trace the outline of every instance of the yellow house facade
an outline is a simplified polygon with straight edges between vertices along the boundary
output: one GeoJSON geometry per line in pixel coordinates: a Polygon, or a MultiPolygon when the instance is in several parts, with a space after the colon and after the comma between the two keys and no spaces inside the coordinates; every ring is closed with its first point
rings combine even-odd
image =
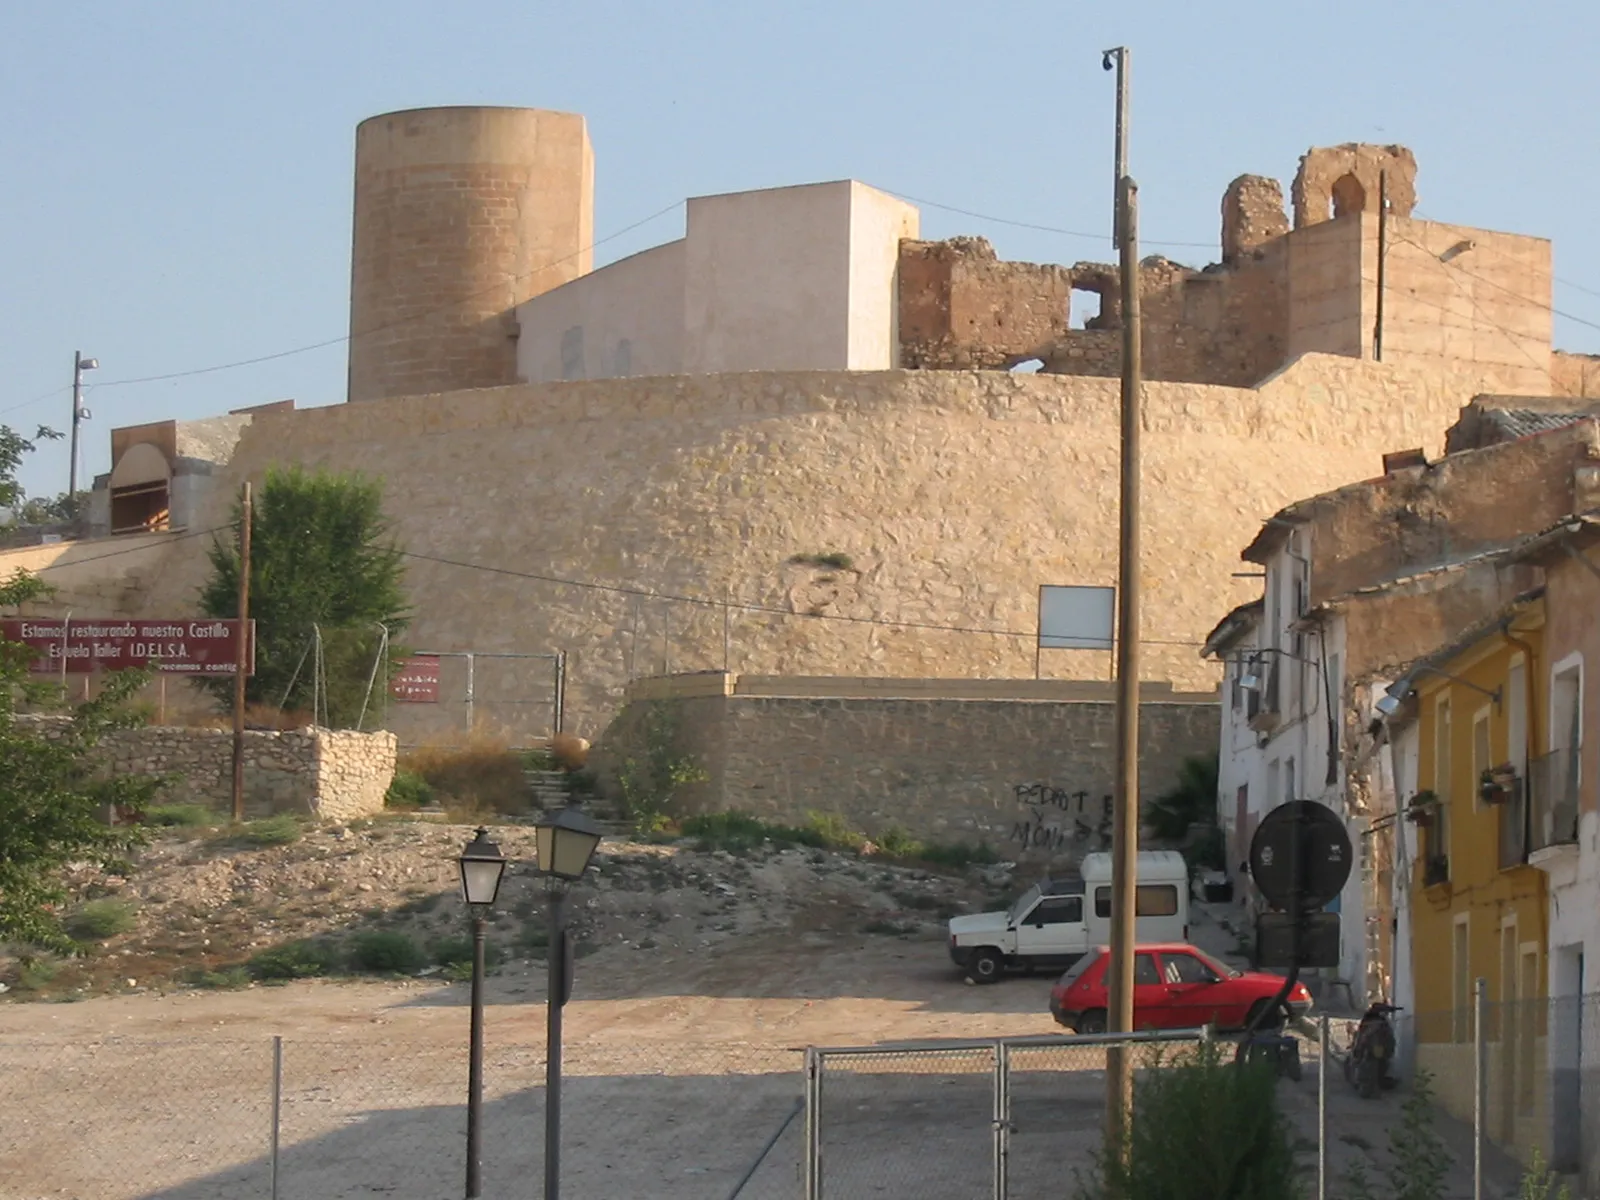
{"type": "Polygon", "coordinates": [[[1490,1074],[1488,1088],[1490,1137],[1526,1157],[1535,1147],[1547,1152],[1545,1025],[1549,907],[1546,873],[1527,865],[1529,792],[1540,787],[1545,714],[1539,684],[1548,666],[1543,659],[1544,601],[1542,589],[1527,594],[1449,647],[1413,667],[1410,674],[1417,701],[1417,792],[1404,811],[1415,853],[1410,889],[1411,951],[1415,983],[1417,1065],[1434,1073],[1441,1098],[1459,1116],[1470,1119],[1473,1093],[1473,1012],[1476,979],[1486,980],[1490,1074]]]}

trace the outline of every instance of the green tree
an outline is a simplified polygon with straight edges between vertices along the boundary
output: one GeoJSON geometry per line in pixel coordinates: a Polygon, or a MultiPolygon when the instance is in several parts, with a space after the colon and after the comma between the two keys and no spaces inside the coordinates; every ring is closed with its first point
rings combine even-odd
{"type": "Polygon", "coordinates": [[[24,489],[17,479],[16,474],[25,456],[36,448],[37,442],[44,440],[59,440],[63,435],[47,426],[39,425],[31,440],[23,437],[9,426],[0,424],[0,506],[15,509],[21,504],[25,496],[24,489]]]}
{"type": "MultiPolygon", "coordinates": [[[[60,877],[68,863],[92,862],[108,870],[126,869],[121,857],[140,840],[137,825],[109,825],[104,817],[111,812],[137,817],[161,786],[158,778],[132,775],[99,776],[94,769],[91,749],[106,731],[139,724],[126,702],[150,678],[146,672],[128,671],[109,675],[98,697],[71,710],[70,721],[55,737],[16,722],[18,702],[61,705],[60,685],[30,680],[29,667],[36,653],[21,644],[0,642],[0,939],[66,950],[73,945],[62,929],[57,911],[66,897],[60,877]]],[[[49,590],[35,577],[20,573],[0,585],[0,606],[14,607],[49,590]]]]}
{"type": "MultiPolygon", "coordinates": [[[[256,671],[245,687],[248,702],[312,712],[318,659],[313,646],[317,630],[321,637],[321,672],[326,721],[335,728],[355,725],[370,687],[383,688],[394,673],[399,652],[391,639],[380,659],[385,627],[393,640],[407,625],[408,607],[403,585],[403,554],[392,540],[382,509],[382,483],[357,474],[309,473],[297,467],[269,471],[253,502],[250,612],[256,623],[256,671]]],[[[204,612],[215,617],[235,617],[240,566],[236,537],[214,542],[210,554],[212,573],[200,596],[204,612]]],[[[218,697],[231,702],[232,680],[216,680],[211,684],[218,697]]],[[[243,514],[236,502],[232,522],[237,530],[243,514]]],[[[368,704],[369,718],[380,706],[368,704]]]]}

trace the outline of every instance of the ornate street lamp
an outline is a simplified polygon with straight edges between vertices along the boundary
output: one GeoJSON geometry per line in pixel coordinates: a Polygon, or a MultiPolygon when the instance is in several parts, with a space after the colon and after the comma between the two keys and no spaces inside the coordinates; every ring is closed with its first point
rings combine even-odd
{"type": "Polygon", "coordinates": [[[573,957],[566,933],[565,912],[568,884],[580,878],[588,867],[604,833],[600,825],[577,808],[569,806],[535,824],[538,870],[549,879],[550,934],[548,947],[547,1054],[545,1156],[545,1200],[559,1200],[561,1045],[561,1011],[571,994],[573,957]]]}
{"type": "Polygon", "coordinates": [[[483,1029],[483,987],[487,914],[494,902],[507,864],[497,845],[489,841],[486,828],[479,827],[473,840],[463,849],[458,861],[463,897],[471,912],[473,952],[471,983],[471,1017],[467,1138],[466,1197],[470,1200],[481,1196],[481,1140],[483,1029]]]}

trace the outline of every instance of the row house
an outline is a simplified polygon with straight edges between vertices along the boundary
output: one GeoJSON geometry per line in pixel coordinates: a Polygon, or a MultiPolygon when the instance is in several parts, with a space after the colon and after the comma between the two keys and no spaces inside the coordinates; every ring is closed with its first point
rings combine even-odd
{"type": "Polygon", "coordinates": [[[1526,1157],[1537,1149],[1559,1168],[1599,1181],[1594,1115],[1600,1102],[1600,1055],[1584,1051],[1585,1027],[1600,1027],[1600,993],[1585,968],[1586,948],[1600,938],[1600,735],[1586,730],[1600,706],[1587,665],[1600,650],[1600,518],[1578,515],[1600,511],[1600,427],[1593,418],[1568,418],[1517,436],[1497,409],[1468,413],[1477,446],[1431,464],[1407,457],[1385,461],[1385,475],[1291,505],[1269,520],[1243,557],[1262,568],[1263,596],[1219,621],[1202,651],[1225,664],[1217,814],[1242,878],[1250,837],[1266,811],[1292,798],[1325,802],[1344,818],[1361,865],[1336,905],[1341,915],[1341,964],[1335,975],[1355,1005],[1385,997],[1409,1010],[1402,1053],[1438,1074],[1445,1103],[1471,1113],[1473,981],[1485,979],[1490,1001],[1490,1136],[1526,1157]]]}
{"type": "MultiPolygon", "coordinates": [[[[1262,569],[1263,596],[1219,621],[1202,651],[1224,664],[1224,696],[1219,763],[1219,818],[1228,839],[1231,863],[1243,865],[1251,833],[1268,810],[1292,799],[1327,803],[1345,819],[1361,864],[1335,905],[1341,916],[1341,964],[1327,983],[1357,1005],[1392,991],[1396,921],[1390,868],[1394,786],[1378,777],[1390,764],[1376,761],[1360,736],[1374,718],[1373,698],[1410,663],[1506,602],[1531,578],[1535,568],[1505,560],[1504,552],[1521,538],[1580,508],[1600,506],[1600,422],[1584,418],[1529,436],[1462,452],[1430,465],[1415,452],[1386,458],[1384,475],[1292,504],[1269,518],[1242,557],[1262,569]]],[[[1252,889],[1239,869],[1239,892],[1249,898],[1252,889]]]]}

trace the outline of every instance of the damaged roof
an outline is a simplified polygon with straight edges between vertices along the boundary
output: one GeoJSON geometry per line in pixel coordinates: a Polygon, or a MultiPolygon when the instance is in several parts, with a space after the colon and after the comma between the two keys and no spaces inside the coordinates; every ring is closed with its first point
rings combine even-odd
{"type": "Polygon", "coordinates": [[[1206,658],[1222,654],[1240,638],[1258,624],[1264,612],[1264,597],[1234,607],[1209,633],[1200,651],[1201,657],[1206,658]]]}

